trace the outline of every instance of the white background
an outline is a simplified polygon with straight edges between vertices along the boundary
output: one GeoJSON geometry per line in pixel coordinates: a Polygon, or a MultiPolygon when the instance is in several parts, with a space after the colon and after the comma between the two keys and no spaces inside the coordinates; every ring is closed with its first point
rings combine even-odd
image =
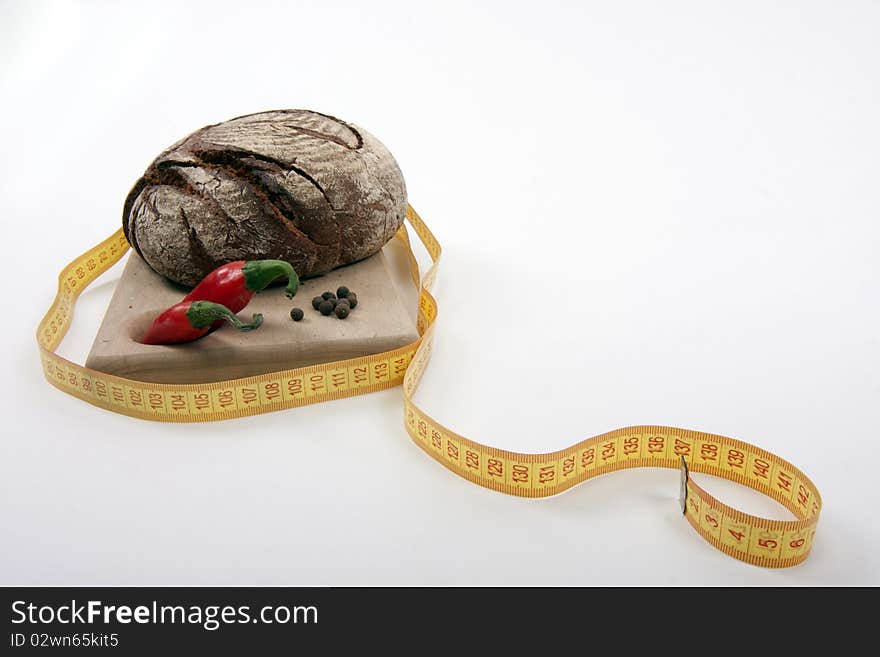
{"type": "MultiPolygon", "coordinates": [[[[880,420],[880,184],[880,2],[444,3],[40,3],[3,1],[0,23],[0,211],[4,227],[2,429],[0,452],[0,584],[880,584],[880,527],[876,515],[880,420]],[[812,556],[802,567],[772,572],[736,562],[703,542],[677,512],[678,472],[642,469],[601,477],[552,500],[527,501],[484,490],[450,474],[411,443],[403,427],[400,389],[247,419],[200,425],[163,425],[115,415],[62,394],[43,381],[32,332],[54,295],[56,274],[65,263],[116,229],[127,190],[159,151],[198,127],[249,112],[290,107],[317,109],[357,123],[379,137],[396,156],[406,176],[411,200],[446,247],[437,293],[440,311],[436,352],[417,399],[429,413],[464,435],[502,448],[549,451],[621,425],[663,423],[737,436],[792,460],[813,478],[826,500],[812,556]]],[[[83,362],[112,291],[118,268],[83,296],[62,353],[83,362]]],[[[750,511],[778,515],[776,504],[716,481],[709,488],[750,511]]]]}

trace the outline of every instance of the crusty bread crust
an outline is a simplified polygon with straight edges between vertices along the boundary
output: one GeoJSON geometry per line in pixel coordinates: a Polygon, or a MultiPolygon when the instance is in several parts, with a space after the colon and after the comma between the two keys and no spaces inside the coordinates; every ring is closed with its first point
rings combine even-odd
{"type": "Polygon", "coordinates": [[[306,110],[278,110],[243,116],[198,130],[161,153],[132,188],[123,208],[123,228],[130,244],[156,272],[176,282],[192,287],[218,265],[234,260],[281,259],[290,262],[301,276],[318,274],[376,253],[396,232],[404,220],[407,200],[405,184],[397,163],[385,147],[365,131],[333,117],[306,110]]]}

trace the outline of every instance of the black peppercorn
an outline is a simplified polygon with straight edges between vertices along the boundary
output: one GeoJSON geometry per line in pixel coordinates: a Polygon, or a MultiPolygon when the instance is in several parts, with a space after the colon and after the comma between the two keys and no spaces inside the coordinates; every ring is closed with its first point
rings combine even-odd
{"type": "Polygon", "coordinates": [[[358,303],[358,299],[356,293],[350,292],[346,299],[349,303],[350,307],[352,310],[356,307],[358,303]]]}
{"type": "Polygon", "coordinates": [[[302,309],[295,307],[290,312],[290,316],[292,320],[297,322],[303,319],[304,313],[302,309]]]}
{"type": "Polygon", "coordinates": [[[350,291],[348,287],[344,286],[340,286],[337,290],[336,294],[338,298],[343,299],[349,296],[350,291]]]}
{"type": "Polygon", "coordinates": [[[343,319],[347,318],[350,312],[349,305],[341,303],[336,306],[335,311],[336,318],[343,319]]]}
{"type": "Polygon", "coordinates": [[[326,291],[321,295],[323,300],[335,299],[337,297],[333,293],[329,291],[326,291]]]}
{"type": "Polygon", "coordinates": [[[328,316],[334,311],[335,305],[332,301],[328,300],[324,300],[320,305],[319,310],[323,316],[328,316]]]}
{"type": "Polygon", "coordinates": [[[312,305],[315,310],[318,310],[323,300],[323,297],[319,296],[317,296],[312,299],[312,305]]]}

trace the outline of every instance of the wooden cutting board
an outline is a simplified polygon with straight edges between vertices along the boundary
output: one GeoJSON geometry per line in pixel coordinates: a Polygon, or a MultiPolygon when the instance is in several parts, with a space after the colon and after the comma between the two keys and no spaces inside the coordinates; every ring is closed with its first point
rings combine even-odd
{"type": "Polygon", "coordinates": [[[271,287],[256,295],[239,316],[249,322],[253,313],[263,313],[264,319],[261,328],[248,332],[239,332],[226,325],[197,341],[181,345],[143,345],[137,341],[158,314],[184,297],[187,290],[171,283],[157,274],[133,251],[130,255],[86,362],[89,368],[144,381],[171,383],[200,383],[248,376],[377,353],[409,344],[418,338],[415,322],[417,296],[400,257],[398,240],[393,240],[382,251],[362,261],[304,281],[293,300],[285,297],[283,284],[271,287]],[[311,307],[311,299],[327,290],[335,292],[340,285],[345,285],[358,294],[358,307],[344,320],[323,316],[311,307]],[[301,322],[293,322],[288,314],[293,307],[301,307],[306,315],[301,322]]]}

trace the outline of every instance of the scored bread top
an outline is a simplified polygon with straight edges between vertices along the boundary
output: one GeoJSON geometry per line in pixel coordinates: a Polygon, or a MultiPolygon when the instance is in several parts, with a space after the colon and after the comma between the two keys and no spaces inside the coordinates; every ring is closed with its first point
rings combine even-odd
{"type": "Polygon", "coordinates": [[[388,150],[366,131],[330,116],[307,110],[280,110],[251,114],[202,128],[169,147],[154,160],[129,193],[123,209],[123,227],[129,243],[155,271],[176,282],[192,287],[217,266],[234,260],[281,259],[290,262],[301,277],[318,274],[376,253],[396,233],[406,215],[406,188],[400,169],[388,150]]]}

